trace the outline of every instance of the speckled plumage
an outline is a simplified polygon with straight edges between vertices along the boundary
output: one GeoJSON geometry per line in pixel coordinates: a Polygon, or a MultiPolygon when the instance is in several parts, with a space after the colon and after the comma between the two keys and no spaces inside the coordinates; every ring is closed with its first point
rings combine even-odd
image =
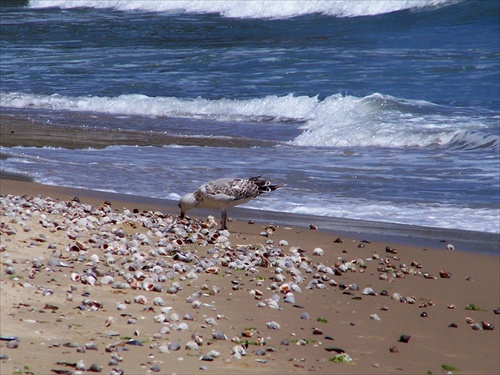
{"type": "Polygon", "coordinates": [[[222,229],[228,229],[226,224],[227,218],[226,209],[234,206],[243,204],[255,198],[263,193],[271,192],[285,185],[272,185],[269,181],[263,180],[258,176],[246,179],[230,178],[222,178],[205,183],[192,193],[187,194],[180,199],[179,206],[181,209],[181,217],[183,217],[188,210],[195,208],[221,209],[222,214],[221,221],[222,229]]]}

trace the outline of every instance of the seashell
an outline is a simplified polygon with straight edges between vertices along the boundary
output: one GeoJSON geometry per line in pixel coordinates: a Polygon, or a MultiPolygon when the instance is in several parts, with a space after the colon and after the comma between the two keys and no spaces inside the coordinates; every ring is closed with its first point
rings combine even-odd
{"type": "Polygon", "coordinates": [[[214,332],[212,334],[213,339],[218,340],[228,340],[227,336],[222,332],[218,331],[214,332]]]}
{"type": "Polygon", "coordinates": [[[166,354],[170,353],[169,348],[168,350],[168,345],[162,345],[158,348],[160,353],[166,354]]]}
{"type": "Polygon", "coordinates": [[[290,244],[285,240],[280,240],[278,244],[280,246],[287,246],[290,244]]]}
{"type": "Polygon", "coordinates": [[[400,293],[395,292],[395,293],[392,294],[391,299],[397,300],[400,301],[402,300],[402,297],[400,293]]]}
{"type": "Polygon", "coordinates": [[[453,244],[448,244],[447,247],[447,249],[451,251],[455,250],[455,248],[453,244]]]}
{"type": "Polygon", "coordinates": [[[183,320],[189,321],[193,321],[194,320],[194,316],[192,314],[188,313],[187,313],[183,315],[183,320]]]}
{"type": "Polygon", "coordinates": [[[261,299],[262,295],[263,297],[263,292],[259,290],[255,289],[254,289],[249,292],[249,293],[257,299],[261,299]]]}
{"type": "Polygon", "coordinates": [[[220,355],[220,353],[219,352],[215,350],[211,350],[207,355],[210,357],[214,358],[218,358],[220,355]]]}
{"type": "Polygon", "coordinates": [[[380,321],[382,319],[376,314],[371,314],[370,317],[371,319],[376,321],[380,321]]]}
{"type": "Polygon", "coordinates": [[[294,293],[289,292],[288,294],[287,292],[285,299],[284,297],[284,302],[288,303],[295,304],[295,298],[293,294],[294,293]]]}
{"type": "Polygon", "coordinates": [[[147,291],[153,291],[155,287],[155,284],[149,281],[144,281],[142,285],[142,288],[147,291]]]}
{"type": "Polygon", "coordinates": [[[317,256],[323,256],[324,254],[324,250],[318,247],[313,250],[312,255],[317,256]]]}
{"type": "Polygon", "coordinates": [[[203,339],[201,335],[195,332],[195,333],[192,334],[191,337],[198,345],[202,345],[203,343],[203,339]]]}
{"type": "Polygon", "coordinates": [[[368,295],[377,296],[377,294],[372,288],[368,287],[367,287],[363,289],[362,294],[364,295],[368,295]]]}
{"type": "Polygon", "coordinates": [[[185,349],[188,350],[199,350],[199,345],[194,341],[188,341],[185,346],[185,349]]]}
{"type": "Polygon", "coordinates": [[[122,281],[117,281],[113,283],[112,286],[113,289],[128,289],[132,287],[127,283],[121,282],[122,281]]]}
{"type": "Polygon", "coordinates": [[[306,312],[305,312],[301,314],[300,318],[306,320],[311,320],[310,314],[306,312]]]}
{"type": "Polygon", "coordinates": [[[98,263],[100,262],[99,257],[97,254],[92,254],[89,258],[90,261],[94,263],[98,263]]]}
{"type": "Polygon", "coordinates": [[[205,323],[211,325],[217,325],[217,321],[212,317],[208,317],[205,319],[205,323]]]}
{"type": "Polygon", "coordinates": [[[111,354],[111,358],[117,362],[122,362],[124,357],[119,354],[115,352],[111,354]]]}
{"type": "Polygon", "coordinates": [[[166,318],[166,316],[162,314],[159,314],[155,316],[154,315],[153,320],[157,323],[161,323],[165,322],[166,318]]]}
{"type": "Polygon", "coordinates": [[[81,280],[83,284],[92,285],[92,286],[95,285],[96,281],[97,281],[95,277],[91,275],[85,275],[81,280]]]}
{"type": "Polygon", "coordinates": [[[180,345],[178,342],[171,342],[168,346],[169,350],[171,351],[175,351],[179,350],[181,346],[180,345]]]}
{"type": "Polygon", "coordinates": [[[73,272],[70,277],[71,277],[71,280],[75,282],[79,282],[81,279],[80,275],[77,272],[73,272]]]}
{"type": "Polygon", "coordinates": [[[178,324],[176,328],[179,331],[184,331],[188,329],[189,328],[187,323],[181,322],[183,323],[178,324]]]}
{"type": "Polygon", "coordinates": [[[107,276],[103,276],[100,280],[100,284],[102,285],[106,285],[111,284],[114,282],[114,278],[112,276],[106,275],[107,276]]]}
{"type": "Polygon", "coordinates": [[[279,287],[279,289],[280,293],[284,294],[288,294],[286,293],[290,292],[290,288],[289,284],[285,283],[283,284],[279,287]]]}
{"type": "Polygon", "coordinates": [[[267,322],[266,324],[269,329],[271,329],[275,330],[280,329],[280,327],[279,323],[278,323],[274,321],[270,321],[272,322],[267,322]]]}
{"type": "Polygon", "coordinates": [[[178,314],[174,312],[175,313],[171,313],[169,317],[169,320],[173,322],[178,322],[180,320],[178,314]]]}
{"type": "Polygon", "coordinates": [[[143,295],[138,295],[134,297],[134,302],[139,304],[143,304],[144,305],[148,303],[148,299],[143,295]]]}
{"type": "Polygon", "coordinates": [[[165,303],[162,297],[155,297],[153,301],[154,305],[157,306],[164,306],[165,303]]]}
{"type": "Polygon", "coordinates": [[[482,326],[478,323],[475,323],[471,325],[471,328],[474,330],[482,330],[482,326]]]}
{"type": "Polygon", "coordinates": [[[121,311],[126,309],[126,305],[123,303],[118,302],[118,304],[117,302],[115,306],[116,308],[116,309],[121,311]]]}
{"type": "Polygon", "coordinates": [[[79,360],[81,361],[77,362],[75,367],[77,370],[84,371],[86,370],[86,366],[83,360],[79,360]]]}
{"type": "Polygon", "coordinates": [[[208,267],[205,271],[206,273],[215,274],[219,274],[221,270],[219,269],[221,268],[215,267],[208,267]]]}
{"type": "Polygon", "coordinates": [[[95,363],[91,364],[87,370],[89,372],[101,372],[103,368],[103,367],[95,363]]]}
{"type": "Polygon", "coordinates": [[[105,320],[105,326],[108,327],[115,323],[116,321],[116,319],[114,317],[110,316],[105,320]]]}

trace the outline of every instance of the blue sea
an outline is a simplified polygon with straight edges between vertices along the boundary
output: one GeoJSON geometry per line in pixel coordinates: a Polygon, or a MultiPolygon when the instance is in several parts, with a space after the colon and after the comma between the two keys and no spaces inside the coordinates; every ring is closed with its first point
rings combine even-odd
{"type": "Polygon", "coordinates": [[[134,140],[146,135],[168,135],[184,141],[159,145],[110,145],[104,148],[24,147],[0,147],[2,171],[24,175],[44,184],[117,192],[175,201],[207,180],[223,177],[248,177],[261,175],[287,187],[246,204],[250,209],[499,233],[500,229],[500,2],[496,0],[333,0],[323,1],[75,0],[7,1],[1,7],[0,107],[2,116],[59,126],[62,136],[70,128],[88,129],[90,142],[94,131],[119,131],[134,140]]]}

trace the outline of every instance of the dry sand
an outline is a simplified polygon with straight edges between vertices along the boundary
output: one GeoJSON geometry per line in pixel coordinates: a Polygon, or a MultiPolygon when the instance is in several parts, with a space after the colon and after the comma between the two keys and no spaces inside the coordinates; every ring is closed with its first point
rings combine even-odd
{"type": "MultiPolygon", "coordinates": [[[[92,254],[99,256],[98,268],[114,277],[114,281],[126,281],[117,271],[131,264],[131,255],[114,255],[116,269],[104,264],[104,246],[89,240],[98,233],[111,233],[122,228],[124,244],[141,232],[153,241],[151,245],[143,244],[138,248],[145,256],[158,247],[159,238],[137,220],[153,220],[155,211],[162,209],[164,214],[170,213],[152,203],[120,201],[112,194],[99,193],[92,196],[79,196],[81,203],[94,206],[85,216],[101,219],[106,216],[104,200],[111,202],[111,211],[118,215],[126,208],[131,211],[137,208],[136,221],[127,221],[98,225],[96,229],[72,231],[62,225],[60,230],[51,229],[47,222],[69,222],[71,217],[25,208],[13,216],[2,202],[1,231],[1,310],[0,333],[2,340],[15,335],[16,341],[0,340],[1,374],[54,374],[53,370],[86,373],[71,366],[81,361],[87,370],[94,363],[106,374],[120,368],[124,374],[171,373],[277,374],[294,373],[406,374],[447,373],[443,365],[453,366],[453,373],[500,374],[500,315],[493,312],[500,307],[500,257],[493,255],[447,250],[446,243],[437,242],[434,248],[380,241],[365,242],[362,233],[356,238],[342,237],[343,243],[335,242],[338,235],[308,228],[280,226],[277,220],[268,237],[260,235],[270,223],[229,222],[229,245],[216,253],[220,263],[223,256],[238,253],[236,247],[260,249],[264,246],[282,250],[284,255],[290,255],[294,247],[303,249],[301,273],[305,280],[296,283],[302,292],[294,292],[295,304],[284,302],[285,295],[272,288],[295,283],[291,270],[283,268],[284,281],[276,280],[276,266],[264,267],[265,262],[249,270],[235,270],[219,264],[220,273],[197,273],[198,279],[187,279],[187,273],[178,273],[162,283],[163,292],[134,289],[115,289],[108,285],[87,285],[71,279],[71,274],[93,269],[92,254]],[[154,297],[162,297],[168,307],[180,317],[180,322],[158,323],[153,320],[163,309],[153,303],[154,297]],[[72,268],[56,267],[53,272],[47,264],[56,252],[61,252],[60,261],[72,263],[72,268]],[[197,351],[184,348],[195,331],[204,338],[197,351]],[[322,271],[321,265],[336,270],[342,259],[355,268],[331,274],[322,271]],[[352,360],[351,364],[333,362],[334,348],[345,352],[352,360]],[[273,296],[280,295],[279,309],[257,306],[273,296]],[[196,292],[202,292],[197,299],[204,304],[195,309],[186,299],[196,292]],[[237,344],[246,347],[246,355],[235,359],[231,351],[237,344]],[[482,322],[494,325],[494,330],[474,329],[469,317],[482,328],[482,322]],[[211,361],[199,360],[213,349],[221,355],[211,361]],[[183,288],[171,295],[165,291],[177,281],[183,288]],[[180,344],[180,349],[164,353],[161,348],[173,343],[180,344]],[[229,340],[214,340],[212,334],[218,331],[226,335],[229,340]],[[113,366],[108,361],[117,353],[124,359],[113,366]],[[85,251],[70,251],[77,241],[83,244],[85,251]],[[376,291],[376,296],[361,294],[367,286],[376,291]],[[139,294],[147,298],[146,304],[134,303],[139,294]],[[251,295],[253,289],[263,292],[260,300],[251,295]],[[411,336],[407,344],[399,341],[401,334],[411,336]],[[313,279],[325,287],[308,288],[313,279]],[[322,248],[325,255],[313,255],[314,248],[322,248]],[[142,346],[125,344],[128,339],[137,340],[142,346]],[[362,259],[367,267],[347,262],[362,259]],[[279,329],[267,328],[270,322],[279,323],[279,329]],[[398,292],[406,303],[390,297],[398,292]],[[116,303],[124,303],[126,310],[117,310],[116,303]],[[386,252],[387,246],[397,249],[397,254],[386,252]],[[110,326],[104,325],[109,316],[115,320],[110,326]],[[160,333],[161,327],[170,327],[170,333],[160,333]],[[253,337],[244,337],[245,330],[252,330],[253,337]],[[33,271],[34,258],[42,265],[33,271]],[[440,277],[440,271],[452,274],[449,278],[440,277]],[[179,329],[179,323],[187,323],[187,330],[179,329]],[[380,274],[388,275],[388,280],[381,280],[380,274]],[[192,320],[182,320],[189,313],[192,320]],[[306,312],[311,319],[301,318],[306,312]],[[381,320],[372,319],[375,313],[381,320]],[[306,273],[306,264],[312,272],[306,273]]],[[[27,182],[0,180],[2,194],[50,197],[56,201],[69,202],[75,194],[71,189],[49,187],[27,182]]],[[[212,259],[214,244],[183,243],[179,248],[184,254],[193,253],[200,259],[212,259]]],[[[175,260],[170,256],[148,256],[151,262],[161,260],[163,274],[176,264],[193,269],[195,264],[175,260]]]]}

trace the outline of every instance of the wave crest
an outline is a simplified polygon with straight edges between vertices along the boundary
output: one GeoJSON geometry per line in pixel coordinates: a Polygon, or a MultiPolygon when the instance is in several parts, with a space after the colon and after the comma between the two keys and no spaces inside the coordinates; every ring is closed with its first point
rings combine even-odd
{"type": "Polygon", "coordinates": [[[10,108],[58,110],[80,112],[92,112],[115,115],[131,115],[158,117],[170,117],[227,121],[264,122],[276,122],[294,124],[304,131],[289,143],[298,146],[329,147],[414,147],[443,146],[464,149],[484,148],[498,150],[500,144],[499,136],[491,133],[496,123],[494,118],[473,116],[455,109],[441,106],[425,101],[402,99],[380,94],[373,94],[362,98],[338,94],[332,95],[322,100],[317,97],[287,95],[238,100],[234,99],[211,100],[202,98],[190,99],[183,99],[172,97],[151,97],[137,94],[121,95],[117,97],[69,97],[58,95],[38,95],[22,93],[0,93],[0,107],[10,108]]]}
{"type": "Polygon", "coordinates": [[[167,1],[145,0],[81,0],[77,1],[71,0],[30,0],[29,5],[33,8],[57,7],[66,8],[86,7],[91,8],[109,8],[124,11],[177,12],[198,13],[215,13],[225,17],[246,18],[286,18],[312,14],[319,14],[342,17],[370,16],[404,10],[446,5],[457,1],[455,0],[378,0],[370,1],[320,0],[316,1],[296,0],[282,1],[268,0],[246,1],[228,1],[218,0],[210,1],[188,0],[171,0],[167,1]]]}

